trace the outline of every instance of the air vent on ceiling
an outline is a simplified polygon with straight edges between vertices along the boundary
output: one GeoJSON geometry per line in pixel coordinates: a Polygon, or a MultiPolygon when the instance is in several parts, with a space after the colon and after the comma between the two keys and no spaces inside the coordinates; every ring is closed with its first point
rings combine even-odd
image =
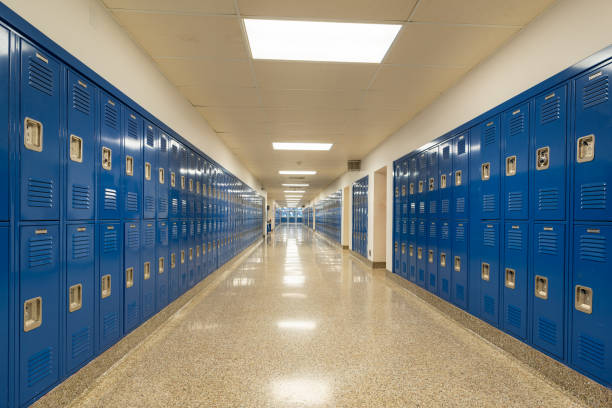
{"type": "Polygon", "coordinates": [[[348,160],[347,163],[347,168],[349,172],[353,172],[360,171],[361,169],[361,160],[348,160]]]}

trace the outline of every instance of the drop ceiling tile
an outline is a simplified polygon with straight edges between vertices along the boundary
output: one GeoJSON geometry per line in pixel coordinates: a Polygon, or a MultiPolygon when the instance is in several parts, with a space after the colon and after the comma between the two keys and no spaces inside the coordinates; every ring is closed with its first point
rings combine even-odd
{"type": "Polygon", "coordinates": [[[156,60],[157,65],[167,78],[176,86],[208,85],[221,84],[229,85],[235,87],[255,87],[255,82],[251,72],[248,60],[223,60],[180,58],[164,58],[156,60]]]}
{"type": "Polygon", "coordinates": [[[139,10],[166,11],[185,12],[191,12],[217,14],[235,14],[234,0],[174,0],[170,1],[166,0],[103,0],[103,3],[109,8],[139,10]]]}
{"type": "Polygon", "coordinates": [[[154,58],[165,57],[198,57],[236,59],[246,59],[248,55],[244,43],[239,19],[235,17],[213,16],[201,16],[136,12],[115,10],[113,13],[120,25],[124,27],[137,42],[154,58]]]}
{"type": "Polygon", "coordinates": [[[213,127],[226,125],[232,123],[245,123],[261,125],[265,124],[269,122],[265,113],[262,109],[258,108],[248,107],[221,108],[217,107],[197,107],[197,109],[207,120],[213,127]]]}
{"type": "Polygon", "coordinates": [[[424,65],[438,65],[460,67],[472,67],[492,53],[520,29],[516,27],[491,27],[436,24],[408,23],[404,28],[384,61],[389,64],[424,65]]]}
{"type": "Polygon", "coordinates": [[[364,98],[361,108],[367,110],[373,109],[376,110],[385,110],[389,109],[394,110],[401,110],[405,112],[408,118],[412,118],[417,111],[430,103],[435,96],[433,95],[421,95],[409,93],[400,90],[396,91],[382,90],[369,90],[364,98]]]}
{"type": "Polygon", "coordinates": [[[427,89],[433,89],[438,92],[447,88],[453,84],[465,74],[469,70],[466,68],[442,67],[428,66],[430,67],[418,66],[390,65],[382,65],[375,79],[370,88],[372,90],[388,90],[395,91],[399,89],[407,92],[412,91],[419,94],[427,89]]]}
{"type": "Polygon", "coordinates": [[[326,0],[238,0],[240,13],[245,16],[255,16],[329,20],[365,20],[369,21],[376,20],[387,20],[402,21],[408,18],[415,4],[416,0],[326,0]]]}
{"type": "Polygon", "coordinates": [[[523,26],[547,8],[555,0],[463,0],[459,1],[437,0],[422,0],[412,17],[411,21],[430,22],[473,24],[494,25],[510,25],[523,26]]]}
{"type": "Polygon", "coordinates": [[[257,107],[259,102],[256,88],[230,88],[222,86],[189,86],[187,87],[178,87],[179,91],[194,105],[198,106],[213,107],[257,107]]]}
{"type": "Polygon", "coordinates": [[[293,124],[308,123],[317,123],[321,125],[332,124],[343,124],[350,115],[351,110],[325,109],[290,109],[268,108],[263,110],[271,122],[280,123],[289,123],[293,124]]]}
{"type": "Polygon", "coordinates": [[[304,108],[308,109],[312,108],[323,109],[327,108],[336,109],[351,109],[356,107],[359,102],[363,91],[347,90],[335,90],[331,91],[321,90],[277,90],[261,89],[262,106],[266,108],[304,108]]]}

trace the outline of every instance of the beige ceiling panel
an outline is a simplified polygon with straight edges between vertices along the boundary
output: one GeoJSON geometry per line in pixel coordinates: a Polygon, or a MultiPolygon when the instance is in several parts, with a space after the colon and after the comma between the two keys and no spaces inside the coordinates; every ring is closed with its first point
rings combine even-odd
{"type": "Polygon", "coordinates": [[[351,110],[318,109],[278,109],[270,108],[264,110],[270,121],[278,123],[317,123],[322,125],[327,124],[343,124],[350,115],[351,110]]]}
{"type": "Polygon", "coordinates": [[[117,20],[146,51],[154,58],[163,57],[200,57],[234,59],[244,59],[248,57],[244,43],[239,19],[234,17],[212,16],[201,16],[155,13],[146,13],[116,10],[112,12],[117,20]]]}
{"type": "Polygon", "coordinates": [[[378,67],[377,64],[320,63],[316,62],[271,61],[255,60],[253,63],[258,83],[261,88],[280,89],[366,89],[378,67]]]}
{"type": "Polygon", "coordinates": [[[290,108],[323,109],[329,108],[332,109],[352,109],[358,106],[362,92],[357,90],[335,90],[331,91],[319,90],[275,90],[261,89],[262,105],[266,108],[290,108]]]}
{"type": "Polygon", "coordinates": [[[437,0],[422,0],[416,10],[411,21],[473,24],[494,25],[511,25],[522,26],[528,23],[550,5],[555,0],[463,0],[459,1],[437,0]]]}
{"type": "Polygon", "coordinates": [[[383,124],[383,125],[390,124],[394,125],[403,124],[407,121],[407,117],[409,117],[409,113],[404,110],[394,109],[361,109],[350,112],[352,113],[348,120],[348,126],[352,123],[366,123],[374,125],[378,125],[383,124]]]}
{"type": "Polygon", "coordinates": [[[169,80],[176,86],[208,85],[221,84],[230,85],[234,87],[255,87],[255,82],[251,73],[249,60],[222,60],[200,59],[186,59],[164,58],[155,60],[160,69],[169,80]]]}
{"type": "Polygon", "coordinates": [[[234,122],[264,124],[269,122],[266,115],[265,111],[259,108],[248,107],[242,108],[238,107],[234,108],[198,107],[197,110],[208,120],[211,125],[234,122]]]}
{"type": "Polygon", "coordinates": [[[459,67],[472,67],[485,58],[493,52],[520,29],[516,27],[490,27],[411,23],[405,26],[400,35],[384,62],[391,64],[424,65],[439,65],[459,67]]]}
{"type": "Polygon", "coordinates": [[[242,15],[247,16],[281,17],[290,18],[327,20],[387,20],[402,21],[408,19],[417,0],[293,0],[238,0],[239,10],[242,15]]]}
{"type": "Polygon", "coordinates": [[[397,110],[401,110],[405,112],[410,119],[416,111],[420,110],[422,106],[427,106],[435,96],[434,92],[429,92],[421,94],[411,93],[407,93],[401,90],[395,91],[383,90],[372,90],[367,92],[362,105],[362,109],[368,110],[372,109],[377,110],[384,110],[388,109],[397,110]]]}
{"type": "Polygon", "coordinates": [[[234,0],[144,0],[143,0],[103,0],[103,2],[108,8],[115,9],[148,10],[154,11],[179,12],[191,12],[217,14],[235,14],[234,0]]]}
{"type": "Polygon", "coordinates": [[[192,104],[197,106],[236,107],[242,107],[249,106],[254,107],[258,106],[258,98],[256,88],[230,88],[221,86],[217,87],[192,86],[188,87],[178,87],[181,92],[192,104]]]}
{"type": "Polygon", "coordinates": [[[427,67],[395,65],[383,65],[378,73],[374,82],[372,83],[371,90],[387,90],[395,92],[399,90],[406,92],[413,92],[420,93],[430,89],[438,92],[447,88],[453,84],[467,72],[468,68],[438,67],[427,67]]]}

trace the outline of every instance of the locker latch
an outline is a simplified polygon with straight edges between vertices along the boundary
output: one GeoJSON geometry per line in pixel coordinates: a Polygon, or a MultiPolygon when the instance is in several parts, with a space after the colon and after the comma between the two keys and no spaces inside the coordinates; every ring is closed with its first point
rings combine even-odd
{"type": "Polygon", "coordinates": [[[402,185],[401,192],[402,197],[406,195],[406,186],[404,185],[402,185]]]}
{"type": "Polygon", "coordinates": [[[459,256],[455,256],[454,259],[454,269],[456,272],[460,272],[461,270],[461,261],[459,256]]]}
{"type": "Polygon", "coordinates": [[[147,162],[145,162],[145,180],[151,180],[152,175],[151,172],[151,164],[147,162]]]}
{"type": "Polygon", "coordinates": [[[457,170],[455,173],[455,186],[460,186],[462,183],[462,172],[461,170],[457,170]]]}
{"type": "Polygon", "coordinates": [[[544,170],[549,168],[549,163],[550,159],[549,154],[550,154],[549,150],[549,146],[537,149],[536,154],[536,170],[544,170]]]}
{"type": "Polygon", "coordinates": [[[82,305],[82,284],[77,284],[69,287],[69,312],[73,312],[81,309],[82,305]]]}
{"type": "Polygon", "coordinates": [[[102,168],[106,170],[111,170],[112,168],[112,151],[111,149],[106,147],[102,147],[102,168]]]}
{"type": "Polygon", "coordinates": [[[171,186],[174,187],[175,187],[176,183],[175,182],[176,176],[174,172],[171,172],[171,186]]]}
{"type": "Polygon", "coordinates": [[[150,262],[145,262],[144,264],[143,279],[146,280],[150,279],[151,274],[150,269],[150,262]]]}
{"type": "Polygon", "coordinates": [[[69,148],[70,152],[70,160],[81,163],[83,160],[83,142],[81,138],[73,134],[70,137],[70,144],[69,148]]]}
{"type": "Polygon", "coordinates": [[[134,162],[133,157],[129,156],[126,156],[126,175],[129,176],[133,176],[134,162]]]}
{"type": "Polygon", "coordinates": [[[183,189],[184,190],[186,186],[186,181],[185,176],[182,175],[181,178],[181,189],[183,189]]]}
{"type": "Polygon", "coordinates": [[[405,245],[406,244],[402,243],[401,248],[401,253],[402,255],[405,254],[405,245]]]}
{"type": "Polygon", "coordinates": [[[184,264],[185,262],[185,251],[183,250],[181,250],[180,256],[180,260],[181,264],[184,264]]]}
{"type": "Polygon", "coordinates": [[[410,183],[409,190],[410,195],[413,195],[414,193],[414,183],[410,183]]]}
{"type": "Polygon", "coordinates": [[[418,188],[418,193],[422,193],[423,191],[423,181],[421,181],[423,180],[419,181],[418,188]]]}
{"type": "Polygon", "coordinates": [[[443,267],[447,266],[446,265],[446,255],[445,253],[441,253],[440,256],[440,265],[443,267]]]}
{"type": "Polygon", "coordinates": [[[398,198],[399,196],[399,189],[397,186],[395,189],[395,198],[398,198]]]}
{"type": "Polygon", "coordinates": [[[481,265],[481,279],[485,281],[489,281],[490,279],[490,266],[488,263],[484,263],[484,261],[481,265]]]}
{"type": "Polygon", "coordinates": [[[429,179],[429,191],[433,191],[435,187],[435,180],[433,177],[429,179]]]}
{"type": "Polygon", "coordinates": [[[200,183],[198,180],[196,183],[196,194],[198,194],[199,196],[200,192],[200,183]]]}
{"type": "Polygon", "coordinates": [[[176,266],[176,260],[175,253],[171,253],[171,269],[174,269],[176,266]]]}
{"type": "Polygon", "coordinates": [[[192,261],[193,259],[193,248],[189,248],[189,260],[192,261]]]}
{"type": "Polygon", "coordinates": [[[189,191],[192,192],[193,192],[193,186],[194,188],[193,179],[190,178],[189,181],[189,191]]]}
{"type": "Polygon", "coordinates": [[[415,246],[411,245],[409,247],[409,256],[412,257],[414,256],[414,247],[415,246]]]}
{"type": "Polygon", "coordinates": [[[132,267],[126,269],[126,288],[131,288],[134,284],[134,268],[132,267]]]}
{"type": "Polygon", "coordinates": [[[512,176],[516,175],[517,161],[517,160],[516,156],[511,156],[506,158],[506,176],[512,176]]]}
{"type": "Polygon", "coordinates": [[[200,247],[198,244],[196,247],[196,257],[200,257],[200,247]]]}
{"type": "Polygon", "coordinates": [[[580,311],[584,313],[591,314],[592,312],[593,290],[588,287],[576,285],[575,292],[575,308],[580,311]]]}
{"type": "Polygon", "coordinates": [[[103,299],[109,297],[111,294],[111,276],[112,275],[109,274],[102,276],[101,283],[101,298],[103,299]]]}
{"type": "Polygon", "coordinates": [[[579,163],[591,161],[594,159],[595,135],[591,134],[586,136],[580,137],[577,142],[577,162],[579,163]]]}
{"type": "Polygon", "coordinates": [[[490,163],[483,163],[481,166],[481,178],[484,182],[485,181],[490,179],[490,163]]]}
{"type": "Polygon", "coordinates": [[[160,184],[164,184],[165,182],[165,172],[164,168],[159,168],[159,182],[160,184]]]}
{"type": "Polygon", "coordinates": [[[23,314],[24,318],[24,332],[28,332],[41,326],[42,322],[42,297],[37,297],[25,301],[23,314]]]}
{"type": "Polygon", "coordinates": [[[428,261],[429,263],[433,263],[434,261],[434,251],[432,250],[428,250],[428,261]]]}
{"type": "Polygon", "coordinates": [[[24,127],[24,144],[27,149],[32,150],[37,152],[41,152],[43,148],[43,127],[42,123],[33,119],[26,117],[24,127]]]}
{"type": "Polygon", "coordinates": [[[398,252],[399,246],[398,247],[398,243],[396,240],[394,246],[395,252],[398,252]]]}
{"type": "Polygon", "coordinates": [[[442,189],[446,188],[447,184],[447,178],[445,174],[443,174],[442,176],[441,174],[440,184],[440,188],[442,189]]]}
{"type": "Polygon", "coordinates": [[[417,257],[418,259],[422,259],[422,249],[423,248],[419,247],[417,249],[417,257]]]}
{"type": "Polygon", "coordinates": [[[515,289],[516,281],[516,272],[514,269],[510,268],[506,268],[505,271],[505,286],[510,289],[515,289]]]}
{"type": "Polygon", "coordinates": [[[548,299],[548,280],[547,278],[542,276],[536,275],[535,278],[535,296],[539,298],[544,300],[548,299]]]}

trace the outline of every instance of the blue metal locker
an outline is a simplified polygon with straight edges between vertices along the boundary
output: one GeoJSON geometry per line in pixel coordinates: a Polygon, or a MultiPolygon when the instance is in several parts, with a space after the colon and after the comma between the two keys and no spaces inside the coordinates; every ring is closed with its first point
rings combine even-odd
{"type": "Polygon", "coordinates": [[[608,221],[612,220],[612,205],[607,198],[607,189],[612,183],[612,158],[609,153],[612,149],[612,122],[610,118],[612,110],[612,101],[609,97],[609,77],[612,73],[612,63],[591,71],[575,80],[575,99],[574,146],[574,219],[579,220],[597,220],[608,221]]]}
{"type": "Polygon", "coordinates": [[[169,223],[170,229],[169,258],[169,274],[168,278],[169,284],[169,302],[174,300],[180,295],[180,248],[180,221],[174,221],[169,223]]]}
{"type": "Polygon", "coordinates": [[[439,198],[438,185],[438,147],[433,147],[427,151],[427,164],[426,193],[428,205],[428,217],[435,218],[438,216],[438,202],[439,198]]]}
{"type": "Polygon", "coordinates": [[[394,244],[393,263],[393,272],[396,274],[400,274],[401,270],[401,254],[400,250],[401,224],[401,201],[400,194],[402,177],[401,168],[398,161],[395,162],[394,178],[393,187],[394,185],[393,228],[393,240],[394,244]]]}
{"type": "Polygon", "coordinates": [[[409,200],[409,213],[411,217],[416,217],[417,212],[416,208],[418,203],[417,196],[418,188],[417,190],[418,180],[418,176],[417,161],[416,157],[412,157],[407,159],[409,167],[409,175],[407,185],[408,194],[409,200]]]}
{"type": "Polygon", "coordinates": [[[19,321],[15,323],[19,331],[19,374],[20,378],[19,399],[21,405],[25,405],[33,398],[59,380],[58,364],[62,354],[60,347],[60,252],[60,240],[59,227],[56,223],[46,225],[24,226],[20,227],[20,250],[19,283],[20,292],[18,308],[19,312],[19,321]]]}
{"type": "Polygon", "coordinates": [[[417,157],[417,172],[416,179],[417,207],[418,205],[417,213],[419,217],[425,217],[427,213],[427,207],[426,209],[427,201],[427,179],[428,175],[427,166],[427,153],[422,151],[417,157]]]}
{"type": "Polygon", "coordinates": [[[66,216],[67,220],[88,219],[93,219],[95,212],[95,167],[96,135],[95,118],[97,94],[97,88],[81,76],[69,69],[68,74],[68,118],[66,158],[66,216]]]}
{"type": "Polygon", "coordinates": [[[567,119],[567,85],[563,86],[535,97],[535,104],[533,146],[535,158],[535,167],[533,171],[534,193],[533,212],[536,220],[565,220],[566,174],[566,149],[567,139],[566,135],[567,119]]]}
{"type": "Polygon", "coordinates": [[[505,225],[505,243],[503,267],[501,271],[504,284],[503,289],[503,329],[524,341],[527,339],[527,335],[528,317],[527,313],[528,297],[527,299],[529,277],[528,272],[528,262],[529,252],[528,243],[531,242],[529,235],[529,224],[526,222],[507,222],[505,225]]]}
{"type": "MultiPolygon", "coordinates": [[[[0,94],[5,95],[0,102],[0,129],[5,129],[7,132],[9,128],[9,90],[10,84],[9,80],[10,76],[9,55],[9,32],[0,26],[0,94]]],[[[0,195],[6,199],[0,201],[0,220],[8,220],[10,216],[9,205],[11,201],[12,193],[10,192],[9,177],[9,135],[0,139],[0,195]]],[[[6,400],[2,387],[0,387],[0,405],[6,400]]],[[[0,381],[6,379],[1,374],[0,381]]]]}
{"type": "Polygon", "coordinates": [[[157,219],[167,219],[169,215],[169,186],[170,182],[169,165],[169,152],[170,144],[169,137],[164,133],[157,129],[159,136],[159,146],[157,154],[157,163],[158,167],[157,172],[157,184],[157,219]]]}
{"type": "Polygon", "coordinates": [[[95,295],[94,291],[95,279],[95,271],[94,224],[71,224],[66,226],[66,301],[65,316],[66,320],[65,353],[66,369],[67,373],[73,373],[93,356],[95,333],[94,327],[95,317],[95,295]]]}
{"type": "Polygon", "coordinates": [[[560,223],[549,223],[545,224],[535,223],[534,228],[534,250],[533,269],[530,275],[530,283],[533,296],[532,324],[533,344],[545,351],[559,358],[564,359],[565,320],[566,310],[565,294],[567,289],[565,267],[566,260],[565,225],[560,223]]]}
{"type": "Polygon", "coordinates": [[[426,268],[427,276],[426,280],[427,284],[427,289],[434,294],[438,294],[438,251],[437,244],[438,226],[437,221],[430,220],[428,223],[427,251],[425,255],[427,264],[426,268]]]}
{"type": "Polygon", "coordinates": [[[141,199],[142,195],[142,185],[143,163],[142,157],[143,119],[125,106],[124,113],[125,125],[123,143],[123,158],[122,163],[124,204],[124,219],[136,219],[140,218],[142,211],[141,199]]]}
{"type": "Polygon", "coordinates": [[[408,231],[408,240],[407,244],[406,251],[408,255],[408,277],[411,282],[416,282],[417,280],[417,220],[412,218],[409,220],[408,231]]]}
{"type": "Polygon", "coordinates": [[[179,263],[180,261],[179,270],[179,294],[183,294],[189,287],[189,281],[190,283],[189,274],[188,254],[189,248],[189,231],[188,233],[189,226],[187,221],[180,221],[180,229],[179,244],[180,248],[179,263]]]}
{"type": "Polygon", "coordinates": [[[20,127],[23,141],[18,144],[20,148],[20,216],[22,220],[58,220],[60,216],[58,196],[60,198],[60,144],[63,139],[60,129],[60,89],[62,66],[48,54],[34,47],[25,40],[21,40],[20,127]]]}
{"type": "Polygon", "coordinates": [[[400,244],[401,258],[400,273],[402,277],[407,278],[409,273],[408,268],[408,227],[409,209],[408,186],[410,177],[409,168],[409,163],[406,159],[401,162],[400,183],[400,209],[401,213],[399,214],[400,230],[400,237],[399,235],[400,244]]]}
{"type": "Polygon", "coordinates": [[[195,190],[195,218],[201,218],[202,214],[202,202],[203,204],[202,195],[203,168],[203,159],[198,156],[196,157],[197,163],[195,182],[196,185],[195,190]]]}
{"type": "Polygon", "coordinates": [[[185,146],[181,145],[180,152],[180,183],[179,187],[180,209],[180,217],[188,217],[188,206],[189,202],[188,189],[188,183],[189,153],[189,149],[185,146]]]}
{"type": "Polygon", "coordinates": [[[195,205],[196,179],[195,177],[196,173],[197,161],[195,153],[189,149],[188,168],[188,206],[188,210],[187,217],[194,217],[195,213],[195,205]]]}
{"type": "Polygon", "coordinates": [[[480,295],[480,317],[494,326],[498,326],[499,322],[499,300],[500,286],[499,287],[500,278],[499,268],[500,248],[499,223],[495,222],[484,222],[480,224],[480,235],[479,246],[474,254],[479,259],[480,295]]]}
{"type": "Polygon", "coordinates": [[[180,216],[180,170],[181,148],[180,144],[175,139],[170,139],[170,144],[169,161],[168,165],[169,169],[169,200],[170,198],[169,215],[170,218],[175,218],[180,216]]]}
{"type": "Polygon", "coordinates": [[[487,120],[471,129],[471,137],[472,151],[476,159],[475,167],[475,173],[472,178],[476,183],[470,186],[474,194],[476,206],[476,213],[480,219],[498,219],[500,216],[499,206],[500,188],[500,134],[499,117],[496,116],[487,120]]]}
{"type": "Polygon", "coordinates": [[[468,146],[469,148],[468,132],[465,132],[453,138],[452,159],[453,176],[451,181],[453,189],[452,196],[453,203],[452,206],[452,215],[455,220],[462,219],[467,219],[469,215],[468,202],[469,204],[468,194],[469,176],[468,172],[469,168],[469,155],[468,146]]]}
{"type": "Polygon", "coordinates": [[[612,268],[612,260],[610,246],[612,239],[612,226],[599,224],[574,225],[574,264],[572,288],[573,293],[571,342],[572,362],[573,366],[601,381],[609,387],[612,383],[612,352],[612,337],[610,333],[610,316],[612,316],[612,287],[610,279],[610,272],[612,268]]]}
{"type": "Polygon", "coordinates": [[[169,296],[169,271],[170,267],[169,256],[169,224],[167,220],[157,221],[157,237],[156,250],[157,262],[156,293],[156,310],[158,311],[164,308],[168,304],[169,296]]]}
{"type": "Polygon", "coordinates": [[[453,161],[452,153],[453,149],[453,144],[451,140],[447,142],[443,143],[439,146],[438,157],[439,162],[438,167],[439,174],[437,178],[438,182],[439,198],[440,207],[439,210],[439,218],[448,219],[451,214],[452,186],[452,177],[453,171],[452,167],[453,161]]]}
{"type": "Polygon", "coordinates": [[[504,178],[503,189],[504,214],[506,219],[525,220],[529,217],[529,166],[530,118],[530,102],[525,102],[503,113],[501,121],[501,135],[503,142],[504,155],[502,166],[502,174],[504,178]]]}
{"type": "Polygon", "coordinates": [[[124,302],[124,334],[128,333],[139,325],[141,321],[141,295],[142,277],[140,251],[141,246],[140,239],[140,226],[139,222],[124,222],[124,294],[123,298],[124,302]]]}
{"type": "Polygon", "coordinates": [[[100,92],[100,104],[101,108],[100,127],[100,138],[97,152],[99,163],[98,171],[96,173],[98,176],[98,217],[105,220],[121,218],[121,211],[123,207],[122,192],[121,186],[122,182],[122,146],[121,127],[123,111],[122,106],[118,101],[104,92],[100,92]]]}
{"type": "Polygon", "coordinates": [[[190,288],[194,286],[197,282],[197,278],[195,246],[195,220],[189,220],[188,223],[187,252],[186,257],[187,257],[188,279],[188,287],[190,288]]]}
{"type": "Polygon", "coordinates": [[[97,321],[98,327],[99,351],[102,352],[114,344],[121,338],[122,332],[123,300],[123,236],[120,223],[99,223],[98,228],[99,239],[98,256],[98,283],[99,291],[96,295],[99,307],[99,313],[97,321]]]}
{"type": "Polygon", "coordinates": [[[146,219],[154,219],[156,216],[156,199],[157,195],[158,175],[154,173],[158,167],[157,160],[159,145],[158,134],[157,129],[150,123],[144,120],[144,128],[143,159],[144,163],[143,178],[143,217],[146,219]]]}
{"type": "Polygon", "coordinates": [[[453,232],[452,243],[451,301],[457,306],[466,309],[468,305],[467,301],[468,297],[468,251],[469,223],[461,221],[455,221],[451,224],[453,232]]]}
{"type": "Polygon", "coordinates": [[[417,284],[423,287],[427,286],[426,285],[427,254],[427,225],[426,221],[422,219],[418,219],[416,223],[417,228],[416,257],[417,280],[417,284]]]}
{"type": "Polygon", "coordinates": [[[145,321],[155,313],[156,276],[156,265],[157,261],[155,248],[156,240],[156,224],[154,220],[144,220],[142,223],[142,237],[141,254],[142,276],[142,320],[145,321]]]}
{"type": "Polygon", "coordinates": [[[203,256],[202,251],[202,222],[199,218],[195,220],[195,229],[194,248],[195,268],[196,283],[202,280],[204,277],[203,256]]]}
{"type": "Polygon", "coordinates": [[[451,296],[451,225],[449,221],[439,221],[438,226],[439,231],[438,234],[438,255],[435,261],[437,263],[438,275],[438,293],[440,297],[446,300],[450,300],[451,296]]]}
{"type": "Polygon", "coordinates": [[[4,225],[0,227],[0,246],[2,265],[0,268],[0,359],[0,406],[7,406],[8,402],[9,372],[9,280],[10,270],[9,255],[12,248],[9,239],[9,227],[4,225]]]}

